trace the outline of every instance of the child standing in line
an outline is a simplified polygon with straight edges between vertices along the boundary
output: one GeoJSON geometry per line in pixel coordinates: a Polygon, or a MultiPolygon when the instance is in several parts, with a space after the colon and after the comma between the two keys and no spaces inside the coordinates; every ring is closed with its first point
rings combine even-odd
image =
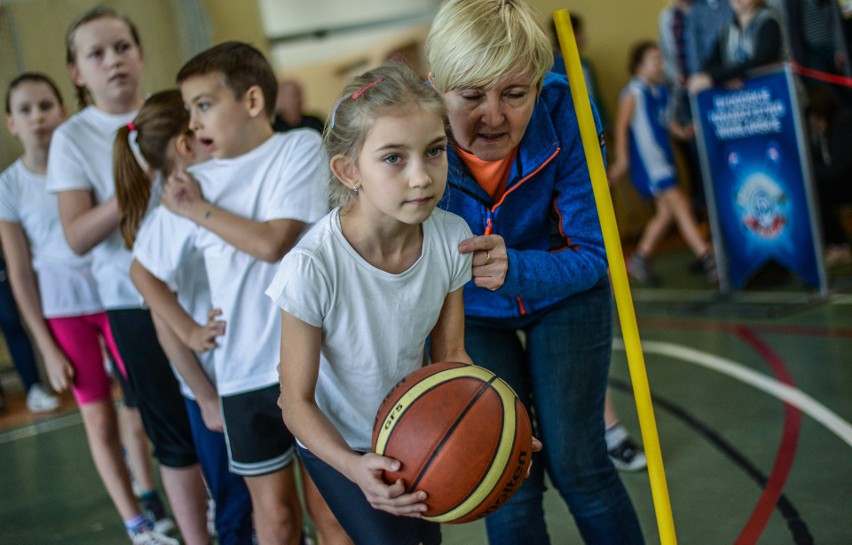
{"type": "MultiPolygon", "coordinates": [[[[132,269],[133,279],[153,310],[163,318],[185,344],[196,350],[211,348],[216,333],[201,325],[164,294],[163,286],[196,251],[202,252],[214,305],[227,321],[227,333],[215,340],[214,362],[231,470],[245,478],[252,501],[256,534],[260,545],[297,544],[302,533],[301,514],[292,464],[295,452],[291,433],[284,426],[276,402],[279,392],[276,359],[278,353],[280,320],[274,306],[262,293],[275,274],[275,265],[296,242],[306,227],[327,212],[327,196],[322,182],[327,174],[321,140],[316,131],[302,130],[274,134],[270,124],[278,84],[271,66],[259,51],[245,44],[229,41],[202,52],[182,67],[177,78],[185,106],[190,113],[189,128],[213,159],[172,176],[165,187],[163,207],[146,227],[146,235],[157,243],[139,243],[132,269]]],[[[322,543],[347,543],[347,539],[309,480],[305,482],[307,507],[322,543]]]]}
{"type": "MultiPolygon", "coordinates": [[[[99,6],[84,13],[71,25],[66,37],[67,58],[70,75],[77,89],[81,110],[57,129],[51,146],[48,167],[48,190],[57,194],[61,221],[68,244],[78,255],[92,251],[93,270],[119,353],[126,369],[129,386],[125,391],[125,401],[135,402],[159,462],[163,483],[186,545],[203,545],[209,542],[206,519],[206,494],[192,439],[191,429],[177,381],[157,340],[150,313],[128,276],[132,255],[123,246],[117,229],[119,221],[112,170],[112,146],[117,129],[132,120],[143,101],[140,87],[143,59],[138,32],[127,18],[111,9],[99,6]]],[[[141,499],[157,520],[167,518],[154,489],[144,491],[141,499]]]]}
{"type": "Polygon", "coordinates": [[[657,211],[645,226],[636,250],[627,263],[628,273],[644,285],[658,285],[659,281],[650,264],[650,257],[673,221],[695,255],[700,259],[708,281],[714,285],[718,280],[717,268],[710,244],[702,237],[688,200],[678,186],[670,134],[684,140],[692,137],[693,127],[679,124],[671,117],[671,108],[660,51],[654,42],[646,41],[634,46],[631,53],[629,67],[633,77],[621,94],[615,128],[615,160],[608,170],[608,177],[614,184],[629,171],[633,185],[642,197],[653,199],[657,211]]]}
{"type": "MultiPolygon", "coordinates": [[[[132,122],[118,130],[113,155],[117,198],[121,215],[120,228],[126,247],[159,243],[151,237],[146,237],[145,220],[158,213],[158,207],[148,213],[149,203],[158,203],[162,194],[162,179],[172,173],[209,159],[210,155],[189,129],[189,116],[184,107],[179,90],[175,89],[157,93],[148,98],[132,122]],[[131,146],[131,138],[135,141],[149,171],[140,165],[131,146]]],[[[252,545],[251,502],[243,479],[228,470],[227,455],[218,396],[216,392],[212,353],[205,349],[194,353],[154,314],[154,320],[160,343],[178,373],[202,470],[216,508],[215,526],[219,545],[252,545]]],[[[175,302],[182,305],[197,320],[205,323],[210,315],[212,332],[221,332],[224,324],[213,319],[219,311],[210,312],[211,298],[202,256],[196,252],[173,279],[178,297],[175,302]]]]}
{"type": "Polygon", "coordinates": [[[76,256],[67,245],[61,227],[56,197],[47,192],[45,175],[52,134],[65,118],[61,97],[53,81],[43,74],[29,72],[16,77],[10,85],[6,101],[7,125],[24,146],[24,155],[0,176],[0,236],[9,260],[10,279],[15,298],[43,356],[51,385],[58,391],[72,390],[79,406],[93,460],[103,483],[119,513],[129,528],[138,527],[131,535],[133,544],[177,543],[153,533],[153,522],[145,518],[133,493],[129,472],[122,453],[118,421],[111,394],[111,381],[104,368],[100,342],[101,338],[121,365],[106,316],[103,310],[91,270],[91,258],[76,256]]]}
{"type": "Polygon", "coordinates": [[[372,421],[384,396],[396,382],[423,364],[426,339],[430,336],[432,361],[472,362],[464,350],[463,286],[471,277],[471,254],[461,255],[456,246],[472,234],[463,219],[435,208],[444,191],[447,177],[445,108],[437,92],[402,65],[388,64],[357,77],[344,88],[324,136],[334,177],[330,190],[335,209],[320,221],[284,259],[266,294],[282,309],[280,377],[282,416],[298,440],[300,457],[336,516],[355,543],[373,545],[440,544],[440,525],[419,519],[427,495],[421,491],[405,494],[402,482],[386,485],[379,476],[382,470],[398,470],[399,461],[370,453],[372,421]]]}
{"type": "MultiPolygon", "coordinates": [[[[0,245],[0,330],[6,342],[9,354],[23,384],[26,395],[26,404],[30,412],[37,413],[47,412],[55,410],[60,406],[60,400],[49,392],[41,382],[31,342],[27,333],[22,324],[20,315],[16,306],[8,278],[9,274],[3,252],[2,245],[0,245]]],[[[0,387],[0,412],[5,411],[5,400],[1,384],[0,387]]]]}

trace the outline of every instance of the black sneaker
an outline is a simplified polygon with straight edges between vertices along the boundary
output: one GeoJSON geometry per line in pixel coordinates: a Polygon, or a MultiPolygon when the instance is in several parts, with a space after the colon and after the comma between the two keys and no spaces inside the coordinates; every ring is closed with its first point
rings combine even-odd
{"type": "Polygon", "coordinates": [[[625,471],[639,471],[646,468],[647,464],[646,457],[642,449],[636,446],[629,437],[625,437],[618,445],[608,451],[609,456],[616,468],[625,471]]]}
{"type": "Polygon", "coordinates": [[[661,284],[659,277],[655,274],[648,259],[636,251],[627,261],[626,266],[628,274],[644,286],[655,287],[661,284]]]}
{"type": "Polygon", "coordinates": [[[150,497],[143,497],[140,501],[145,516],[153,522],[153,527],[154,531],[160,534],[169,535],[174,534],[177,530],[175,522],[168,514],[158,494],[155,494],[150,497]]]}
{"type": "Polygon", "coordinates": [[[719,283],[719,277],[717,264],[713,255],[708,253],[700,258],[701,264],[708,281],[711,285],[715,285],[719,283]]]}

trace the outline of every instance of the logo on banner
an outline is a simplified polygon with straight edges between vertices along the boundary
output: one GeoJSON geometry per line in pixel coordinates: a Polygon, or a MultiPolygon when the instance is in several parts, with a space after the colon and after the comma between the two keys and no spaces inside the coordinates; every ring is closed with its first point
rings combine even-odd
{"type": "Polygon", "coordinates": [[[764,239],[773,239],[780,235],[787,223],[787,197],[781,187],[773,180],[764,174],[759,173],[751,176],[744,182],[737,194],[736,200],[742,221],[746,228],[755,235],[764,239]]]}

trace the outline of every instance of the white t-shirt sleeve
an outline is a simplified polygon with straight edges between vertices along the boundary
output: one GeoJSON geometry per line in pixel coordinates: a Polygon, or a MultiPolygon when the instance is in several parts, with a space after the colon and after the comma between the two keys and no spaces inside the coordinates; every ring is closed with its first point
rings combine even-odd
{"type": "Polygon", "coordinates": [[[265,292],[279,308],[314,327],[322,327],[324,317],[327,313],[330,300],[330,288],[328,280],[316,263],[308,254],[296,250],[290,252],[284,257],[272,282],[265,292]]]}
{"type": "Polygon", "coordinates": [[[54,133],[51,140],[47,173],[47,190],[54,193],[69,190],[93,190],[93,184],[85,170],[83,158],[70,136],[70,131],[64,130],[61,125],[54,133]]]}
{"type": "Polygon", "coordinates": [[[312,224],[328,213],[327,187],[330,175],[327,157],[321,138],[317,132],[312,130],[299,130],[287,134],[279,169],[272,183],[268,198],[263,201],[258,221],[266,221],[274,219],[290,219],[312,224]]]}
{"type": "Polygon", "coordinates": [[[161,206],[151,211],[140,228],[133,249],[134,258],[154,276],[174,288],[179,270],[194,248],[195,230],[194,225],[188,220],[172,213],[161,206]]]}
{"type": "Polygon", "coordinates": [[[453,232],[458,239],[453,245],[451,240],[451,251],[455,251],[456,258],[451,261],[453,267],[450,288],[450,292],[454,291],[464,286],[472,277],[472,265],[473,253],[463,254],[457,250],[458,243],[473,236],[470,228],[466,221],[462,218],[448,212],[447,217],[447,223],[452,227],[451,232],[453,232]]]}
{"type": "Polygon", "coordinates": [[[14,164],[0,175],[0,220],[12,223],[20,223],[20,218],[17,211],[19,207],[18,203],[19,199],[16,189],[13,185],[13,181],[12,168],[16,168],[14,164]]]}

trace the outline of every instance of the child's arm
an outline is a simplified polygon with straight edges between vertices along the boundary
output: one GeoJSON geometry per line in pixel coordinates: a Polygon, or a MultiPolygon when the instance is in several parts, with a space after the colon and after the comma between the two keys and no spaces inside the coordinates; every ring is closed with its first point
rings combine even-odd
{"type": "Polygon", "coordinates": [[[337,430],[316,405],[314,394],[318,375],[322,330],[282,311],[281,359],[279,365],[281,392],[279,403],[286,424],[293,434],[311,451],[360,487],[366,498],[373,507],[398,516],[420,517],[426,506],[422,503],[426,498],[426,493],[421,491],[405,494],[401,479],[389,487],[381,478],[382,471],[396,471],[399,467],[399,461],[372,453],[360,454],[351,449],[337,430]]]}
{"type": "Polygon", "coordinates": [[[186,346],[198,352],[203,352],[216,347],[215,338],[225,333],[225,322],[213,320],[204,325],[199,325],[186,311],[179,303],[175,295],[169,288],[167,284],[155,276],[142,265],[138,260],[134,259],[131,265],[130,275],[133,282],[153,312],[160,316],[171,329],[186,346]]]}
{"type": "MultiPolygon", "coordinates": [[[[180,339],[158,313],[152,311],[152,317],[158,340],[169,360],[175,367],[194,394],[200,409],[205,426],[212,431],[224,431],[218,395],[215,389],[193,353],[180,339]]],[[[211,311],[210,316],[212,322],[215,315],[222,311],[211,311]]]]}
{"type": "Polygon", "coordinates": [[[466,352],[464,346],[464,315],[463,288],[459,288],[447,295],[437,322],[430,334],[430,340],[431,358],[433,362],[449,362],[474,363],[466,352]]]}
{"type": "Polygon", "coordinates": [[[28,244],[23,230],[19,224],[0,220],[0,240],[4,249],[12,292],[23,318],[31,333],[44,359],[49,381],[55,391],[62,392],[69,388],[73,380],[75,372],[65,354],[56,343],[42,314],[36,276],[31,264],[31,259],[28,244]]]}
{"type": "Polygon", "coordinates": [[[629,168],[629,163],[628,142],[630,125],[635,108],[636,102],[635,96],[628,94],[619,102],[614,132],[615,142],[615,160],[608,170],[608,177],[611,183],[616,182],[626,174],[629,168]]]}
{"type": "Polygon", "coordinates": [[[74,252],[80,255],[85,254],[109,236],[119,226],[119,212],[117,202],[114,197],[99,204],[94,203],[92,192],[88,190],[65,190],[57,193],[60,216],[66,240],[74,252]]]}
{"type": "Polygon", "coordinates": [[[214,233],[236,248],[263,261],[277,263],[294,246],[305,227],[303,222],[294,220],[280,219],[265,221],[254,221],[219,208],[203,199],[198,184],[189,173],[181,172],[170,176],[165,188],[162,200],[162,204],[178,215],[184,216],[200,226],[214,233]]]}
{"type": "Polygon", "coordinates": [[[674,138],[683,141],[688,141],[695,137],[694,125],[690,123],[682,124],[673,120],[668,124],[669,131],[674,138]]]}

